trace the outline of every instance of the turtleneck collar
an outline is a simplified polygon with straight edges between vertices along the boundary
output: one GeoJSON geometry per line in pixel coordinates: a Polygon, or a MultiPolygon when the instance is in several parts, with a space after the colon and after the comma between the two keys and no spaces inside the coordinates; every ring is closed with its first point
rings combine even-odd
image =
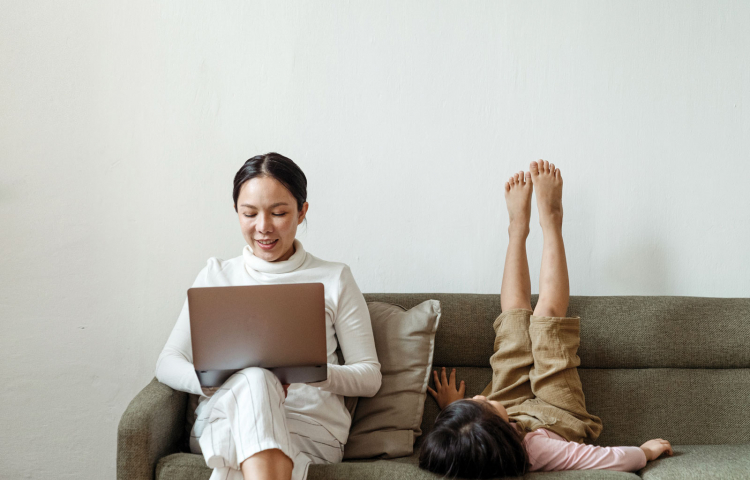
{"type": "Polygon", "coordinates": [[[294,243],[295,253],[286,261],[269,262],[255,256],[250,246],[246,245],[243,250],[243,257],[245,266],[248,271],[254,271],[269,274],[279,274],[292,272],[302,265],[306,257],[306,253],[300,241],[295,238],[294,243]]]}

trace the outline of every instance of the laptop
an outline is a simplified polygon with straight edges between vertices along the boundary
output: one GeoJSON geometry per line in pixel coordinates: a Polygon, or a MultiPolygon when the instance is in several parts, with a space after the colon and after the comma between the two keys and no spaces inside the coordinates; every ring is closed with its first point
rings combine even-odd
{"type": "Polygon", "coordinates": [[[319,382],[327,379],[327,356],[325,320],[324,285],[320,283],[190,288],[187,293],[189,309],[193,362],[201,387],[218,387],[236,371],[252,366],[266,368],[275,374],[283,384],[319,382]]]}

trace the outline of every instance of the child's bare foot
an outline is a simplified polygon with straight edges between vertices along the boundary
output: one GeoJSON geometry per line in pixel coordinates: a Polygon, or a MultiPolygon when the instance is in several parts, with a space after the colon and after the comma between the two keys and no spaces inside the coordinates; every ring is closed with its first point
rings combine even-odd
{"type": "Polygon", "coordinates": [[[562,189],[563,183],[560,171],[547,161],[541,160],[537,162],[531,162],[530,167],[531,175],[535,189],[540,220],[540,224],[543,229],[549,227],[561,228],[563,215],[562,200],[562,189]]]}
{"type": "Polygon", "coordinates": [[[533,187],[531,179],[531,173],[521,171],[511,177],[505,185],[505,197],[509,215],[509,234],[520,234],[528,237],[531,209],[531,198],[533,187]]]}

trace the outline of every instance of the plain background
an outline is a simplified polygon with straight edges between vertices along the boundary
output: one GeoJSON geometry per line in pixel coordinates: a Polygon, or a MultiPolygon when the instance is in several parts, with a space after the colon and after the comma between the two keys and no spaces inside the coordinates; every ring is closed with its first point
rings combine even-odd
{"type": "MultiPolygon", "coordinates": [[[[363,292],[499,292],[507,238],[507,217],[502,187],[509,176],[540,157],[555,162],[564,177],[565,237],[573,295],[668,295],[750,297],[750,188],[750,3],[741,1],[517,2],[380,1],[376,2],[191,2],[171,0],[160,2],[3,2],[0,18],[0,322],[0,426],[0,478],[113,479],[118,421],[129,402],[152,378],[156,360],[176,319],[189,286],[209,257],[237,257],[244,244],[231,203],[232,177],[247,157],[275,150],[294,159],[308,176],[310,213],[299,238],[316,257],[348,263],[363,292]]],[[[532,279],[536,292],[542,239],[534,214],[528,246],[532,279]]]]}

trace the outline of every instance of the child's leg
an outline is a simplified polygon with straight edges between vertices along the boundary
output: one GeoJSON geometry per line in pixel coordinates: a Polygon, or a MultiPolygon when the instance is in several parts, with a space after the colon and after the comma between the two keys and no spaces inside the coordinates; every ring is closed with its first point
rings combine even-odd
{"type": "Polygon", "coordinates": [[[569,298],[569,285],[567,267],[562,236],[562,179],[559,171],[547,161],[531,164],[531,172],[535,187],[540,219],[544,237],[539,298],[530,323],[529,331],[535,364],[530,373],[531,388],[536,397],[548,404],[568,412],[584,424],[570,426],[578,431],[586,430],[593,441],[601,430],[601,421],[586,411],[584,395],[576,367],[581,363],[577,351],[580,342],[579,331],[579,318],[566,317],[569,298]]]}
{"type": "Polygon", "coordinates": [[[564,317],[567,311],[569,299],[569,286],[568,273],[562,234],[562,221],[563,217],[562,200],[562,179],[559,170],[555,169],[554,164],[540,160],[539,164],[532,162],[531,171],[534,183],[539,182],[536,193],[540,222],[543,233],[543,243],[542,262],[540,274],[539,296],[534,315],[539,316],[564,317]]]}
{"type": "Polygon", "coordinates": [[[531,310],[531,288],[526,249],[526,241],[529,234],[529,228],[531,208],[531,197],[533,189],[530,172],[520,172],[512,177],[505,185],[505,194],[506,202],[509,213],[509,241],[505,261],[501,290],[501,308],[502,312],[518,308],[531,310]]]}
{"type": "Polygon", "coordinates": [[[496,334],[493,354],[490,360],[493,371],[493,380],[483,393],[491,399],[499,401],[506,407],[519,404],[533,396],[529,382],[529,372],[533,362],[533,358],[528,330],[531,311],[530,297],[531,289],[525,243],[528,236],[531,207],[531,196],[533,188],[529,172],[518,172],[505,185],[505,196],[510,218],[509,229],[509,242],[505,262],[501,291],[501,305],[502,313],[493,324],[496,334]]]}

